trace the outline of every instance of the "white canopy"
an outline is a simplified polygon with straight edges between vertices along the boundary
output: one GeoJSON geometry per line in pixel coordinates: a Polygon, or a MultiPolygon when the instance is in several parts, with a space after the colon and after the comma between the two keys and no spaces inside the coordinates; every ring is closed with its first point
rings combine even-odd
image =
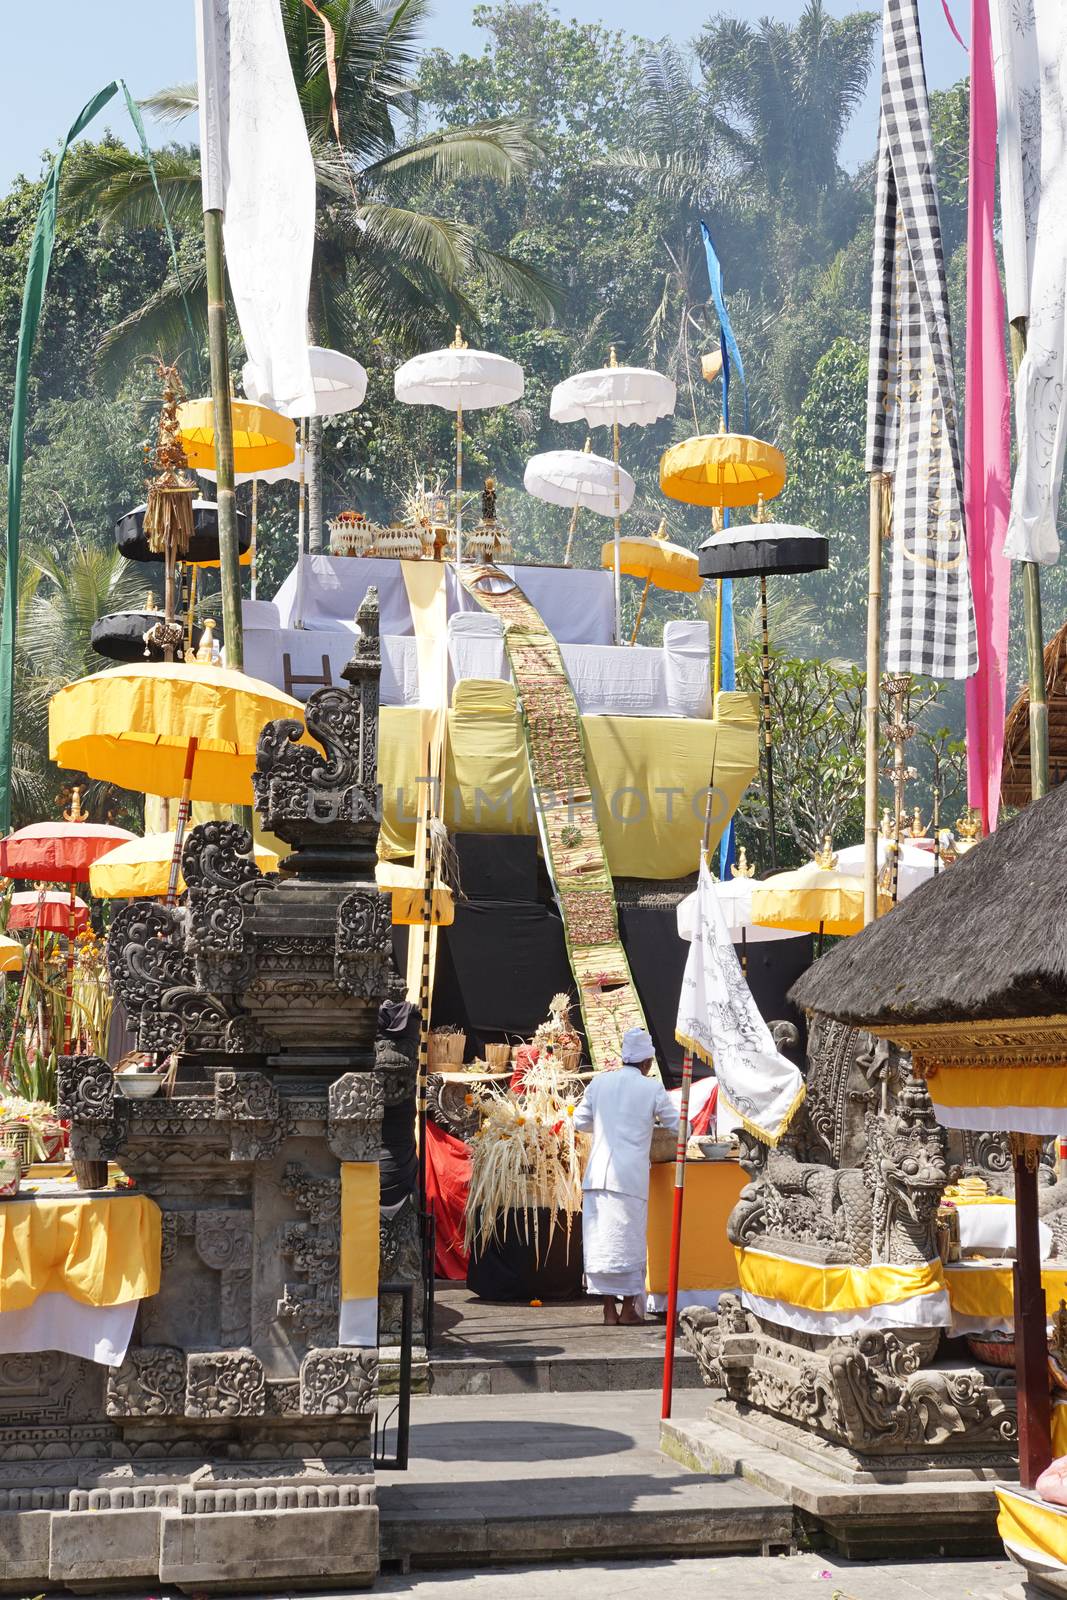
{"type": "Polygon", "coordinates": [[[629,425],[646,425],[673,414],[676,402],[676,387],[673,381],[654,370],[624,366],[608,366],[573,375],[554,387],[550,403],[550,417],[557,422],[585,421],[589,426],[629,425]]]}
{"type": "Polygon", "coordinates": [[[314,392],[314,409],[303,409],[298,401],[293,407],[278,406],[269,393],[263,376],[253,362],[246,362],[242,370],[242,379],[247,397],[254,402],[266,405],[290,417],[316,416],[323,417],[344,413],[359,408],[366,394],[368,379],[366,371],[357,360],[338,351],[318,346],[309,346],[308,353],[314,392]]]}
{"type": "Polygon", "coordinates": [[[497,354],[461,347],[451,346],[417,355],[402,365],[394,373],[394,392],[397,400],[410,405],[432,405],[455,413],[461,406],[464,412],[504,405],[522,398],[524,391],[524,374],[519,364],[497,354]]]}
{"type": "MultiPolygon", "coordinates": [[[[795,931],[753,924],[751,902],[752,892],[757,880],[739,876],[726,880],[715,882],[715,890],[733,942],[740,943],[744,934],[745,941],[750,943],[797,937],[795,931]]],[[[697,892],[694,891],[679,902],[676,913],[679,937],[691,943],[694,937],[697,912],[697,892]]]]}
{"type": "MultiPolygon", "coordinates": [[[[235,472],[235,484],[241,484],[255,480],[261,484],[271,484],[283,481],[299,481],[303,464],[303,446],[298,442],[295,447],[296,452],[293,461],[283,466],[262,470],[258,472],[235,472]]],[[[197,469],[199,476],[213,483],[217,482],[217,472],[213,469],[197,469]]]]}
{"type": "MultiPolygon", "coordinates": [[[[557,450],[536,455],[528,461],[524,476],[524,487],[528,493],[548,503],[573,509],[577,505],[606,517],[615,515],[615,465],[610,459],[577,450],[557,450]]],[[[635,482],[631,475],[620,467],[618,471],[619,511],[624,512],[629,509],[635,495],[635,482]]]]}

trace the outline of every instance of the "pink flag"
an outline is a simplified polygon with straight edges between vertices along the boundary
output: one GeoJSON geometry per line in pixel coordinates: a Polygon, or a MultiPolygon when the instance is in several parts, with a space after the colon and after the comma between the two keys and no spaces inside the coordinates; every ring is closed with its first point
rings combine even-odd
{"type": "Polygon", "coordinates": [[[1011,563],[1002,553],[1010,503],[1010,391],[1005,350],[1005,309],[994,244],[994,221],[997,120],[988,0],[971,0],[971,77],[964,452],[964,500],[979,657],[978,671],[966,681],[966,720],[969,805],[981,812],[984,833],[995,829],[999,805],[1004,736],[1011,563]]]}

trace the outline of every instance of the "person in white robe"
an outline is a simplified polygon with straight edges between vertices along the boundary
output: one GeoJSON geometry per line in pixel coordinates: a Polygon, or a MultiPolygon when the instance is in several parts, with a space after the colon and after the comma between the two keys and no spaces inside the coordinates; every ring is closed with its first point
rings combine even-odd
{"type": "Polygon", "coordinates": [[[661,1083],[647,1076],[655,1058],[652,1039],[645,1029],[633,1028],[623,1037],[622,1068],[594,1075],[574,1115],[575,1129],[592,1135],[592,1144],[583,1179],[583,1244],[586,1285],[589,1294],[604,1297],[604,1323],[632,1325],[644,1320],[638,1308],[645,1298],[648,1195],[652,1132],[656,1123],[677,1131],[680,1113],[661,1083]]]}

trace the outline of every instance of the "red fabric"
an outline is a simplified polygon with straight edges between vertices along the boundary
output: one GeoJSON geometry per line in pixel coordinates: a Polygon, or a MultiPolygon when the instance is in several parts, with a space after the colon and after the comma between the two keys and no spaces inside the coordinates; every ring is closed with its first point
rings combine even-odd
{"type": "Polygon", "coordinates": [[[705,1136],[715,1131],[715,1117],[717,1102],[718,1087],[716,1082],[705,1103],[690,1124],[690,1136],[705,1136]]]}
{"type": "Polygon", "coordinates": [[[435,1271],[438,1277],[461,1281],[466,1279],[468,1258],[464,1245],[465,1216],[470,1177],[470,1152],[464,1143],[427,1118],[426,1127],[426,1184],[427,1202],[435,1219],[436,1237],[435,1271]]]}
{"type": "Polygon", "coordinates": [[[509,1083],[509,1093],[518,1094],[523,1090],[527,1073],[530,1069],[539,1060],[539,1048],[535,1045],[520,1045],[515,1052],[515,1068],[509,1083]]]}
{"type": "MultiPolygon", "coordinates": [[[[39,930],[68,934],[70,922],[69,894],[56,892],[21,891],[12,896],[6,926],[8,931],[23,930],[39,930]]],[[[74,902],[74,929],[77,934],[87,926],[89,914],[88,905],[77,895],[74,902]]]]}
{"type": "Polygon", "coordinates": [[[0,873],[13,878],[65,883],[89,881],[89,868],[100,856],[137,837],[127,830],[100,823],[55,821],[29,825],[0,840],[0,873]]]}

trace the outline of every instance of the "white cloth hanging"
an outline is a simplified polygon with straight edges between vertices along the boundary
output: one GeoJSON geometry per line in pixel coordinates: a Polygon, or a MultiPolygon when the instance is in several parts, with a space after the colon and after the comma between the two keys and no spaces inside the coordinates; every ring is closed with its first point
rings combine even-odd
{"type": "Polygon", "coordinates": [[[307,132],[294,80],[278,0],[196,0],[201,168],[204,209],[222,211],[228,278],[247,354],[278,406],[294,416],[315,399],[308,357],[307,316],[315,230],[315,174],[307,132]]]}

